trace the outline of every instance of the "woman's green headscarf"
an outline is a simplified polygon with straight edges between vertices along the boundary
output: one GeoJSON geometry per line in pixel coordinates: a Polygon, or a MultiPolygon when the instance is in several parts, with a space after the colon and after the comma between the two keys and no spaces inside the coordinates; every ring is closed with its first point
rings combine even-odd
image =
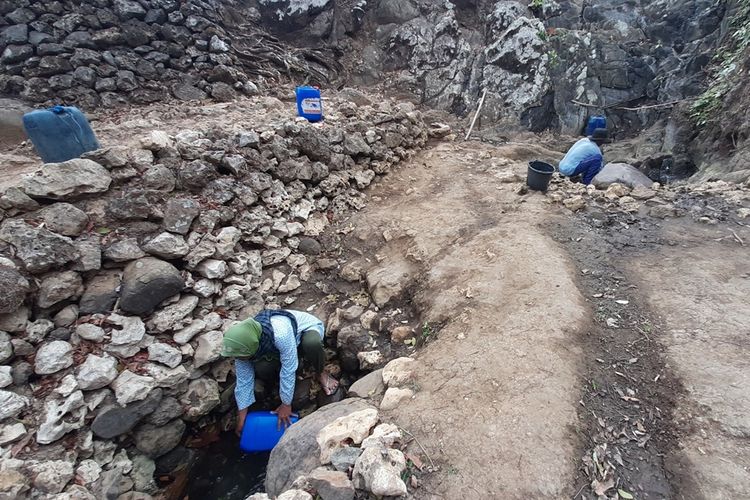
{"type": "Polygon", "coordinates": [[[250,318],[231,327],[225,332],[223,339],[223,348],[221,354],[224,357],[253,357],[258,350],[262,331],[261,324],[252,318],[250,318]]]}

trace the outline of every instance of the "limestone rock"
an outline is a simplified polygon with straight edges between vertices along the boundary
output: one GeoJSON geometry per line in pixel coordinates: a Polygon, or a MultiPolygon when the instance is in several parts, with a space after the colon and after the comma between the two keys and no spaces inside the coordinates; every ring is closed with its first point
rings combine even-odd
{"type": "Polygon", "coordinates": [[[623,184],[616,182],[608,186],[605,193],[605,197],[610,200],[616,200],[619,198],[626,196],[630,193],[630,189],[623,184]]]}
{"type": "Polygon", "coordinates": [[[100,242],[98,237],[94,236],[90,236],[77,239],[74,243],[76,249],[79,255],[72,266],[72,270],[81,272],[92,271],[101,269],[102,253],[100,242]]]}
{"type": "Polygon", "coordinates": [[[222,228],[216,238],[216,250],[214,256],[217,259],[228,259],[234,256],[234,248],[239,242],[242,235],[241,230],[231,226],[222,228]]]}
{"type": "Polygon", "coordinates": [[[0,240],[7,242],[15,247],[16,255],[22,262],[26,270],[32,273],[39,273],[65,264],[74,260],[78,257],[77,249],[70,239],[53,233],[43,228],[38,228],[19,220],[5,220],[0,227],[0,240]]]}
{"type": "Polygon", "coordinates": [[[413,398],[414,393],[411,389],[405,388],[389,387],[386,391],[380,405],[380,409],[386,411],[392,410],[396,408],[404,401],[413,398]]]}
{"type": "Polygon", "coordinates": [[[22,422],[12,423],[13,424],[4,425],[0,431],[0,446],[4,446],[8,444],[12,443],[16,441],[25,435],[27,431],[23,423],[22,422]]]}
{"type": "Polygon", "coordinates": [[[152,331],[158,333],[162,333],[176,328],[180,328],[183,319],[187,317],[196,307],[199,301],[198,297],[191,295],[183,295],[177,302],[166,307],[158,311],[154,314],[149,322],[149,326],[152,331]]]}
{"type": "MultiPolygon", "coordinates": [[[[198,319],[193,321],[186,327],[178,331],[173,335],[173,339],[177,344],[184,345],[191,341],[194,336],[204,331],[207,327],[207,322],[200,319],[198,319]]],[[[219,327],[221,326],[221,321],[216,325],[211,325],[219,327]]]]}
{"type": "Polygon", "coordinates": [[[13,392],[2,390],[0,390],[0,422],[5,420],[5,419],[18,416],[29,404],[29,400],[27,397],[19,395],[13,392]]]}
{"type": "Polygon", "coordinates": [[[585,209],[587,204],[583,197],[580,195],[574,195],[574,196],[567,198],[563,200],[563,205],[571,211],[576,212],[585,209]]]}
{"type": "Polygon", "coordinates": [[[33,485],[35,489],[45,493],[55,494],[61,492],[74,476],[74,464],[70,462],[62,460],[56,460],[52,461],[38,462],[30,466],[31,472],[34,476],[33,485]]]}
{"type": "Polygon", "coordinates": [[[176,185],[176,178],[173,172],[167,167],[163,165],[153,165],[148,168],[142,177],[143,186],[147,189],[166,192],[170,192],[174,190],[176,185]]]}
{"type": "Polygon", "coordinates": [[[79,236],[88,225],[89,219],[85,212],[71,204],[67,203],[54,203],[42,211],[42,216],[47,228],[56,233],[66,236],[79,236]]]}
{"type": "Polygon", "coordinates": [[[355,398],[345,400],[322,407],[298,422],[287,430],[272,452],[268,465],[265,484],[267,493],[271,496],[275,496],[289,488],[294,480],[301,475],[305,475],[321,465],[320,460],[320,450],[316,438],[321,429],[338,418],[361,410],[374,408],[362,400],[355,398]]]}
{"type": "Polygon", "coordinates": [[[393,445],[402,441],[403,437],[401,432],[397,426],[391,423],[384,423],[377,426],[373,431],[371,435],[364,440],[361,445],[361,448],[375,447],[382,448],[391,448],[395,446],[393,445]]]}
{"type": "Polygon", "coordinates": [[[20,307],[30,289],[28,280],[21,275],[17,270],[6,266],[0,266],[0,314],[12,313],[20,307]]]}
{"type": "Polygon", "coordinates": [[[97,481],[101,475],[102,467],[94,460],[88,459],[80,462],[80,463],[75,472],[76,481],[80,481],[84,485],[90,485],[97,481]]]}
{"type": "Polygon", "coordinates": [[[106,247],[103,252],[104,257],[115,262],[127,262],[133,260],[139,259],[146,256],[146,254],[141,248],[135,238],[124,238],[113,242],[106,247]]]}
{"type": "Polygon", "coordinates": [[[12,469],[6,469],[4,470],[0,470],[0,494],[3,498],[14,499],[24,498],[26,493],[30,487],[28,478],[24,474],[12,469]]]}
{"type": "Polygon", "coordinates": [[[200,213],[201,208],[198,202],[189,198],[182,198],[178,199],[172,199],[167,202],[164,212],[164,218],[163,222],[166,230],[178,234],[187,234],[194,220],[200,213]]]}
{"type": "Polygon", "coordinates": [[[125,405],[134,401],[139,401],[145,399],[148,395],[156,386],[156,381],[151,377],[138,375],[128,370],[123,370],[112,384],[118,404],[125,405]]]}
{"type": "Polygon", "coordinates": [[[186,409],[184,418],[188,421],[196,421],[219,405],[220,401],[220,392],[218,383],[212,379],[203,377],[190,382],[187,392],[179,400],[186,409]]]}
{"type": "Polygon", "coordinates": [[[58,340],[43,344],[38,350],[35,358],[34,372],[39,375],[46,375],[54,373],[69,367],[73,364],[73,347],[67,342],[58,340]]]}
{"type": "Polygon", "coordinates": [[[313,498],[310,494],[305,491],[296,489],[292,489],[287,491],[286,491],[277,497],[276,496],[276,500],[313,500],[313,498]]]}
{"type": "Polygon", "coordinates": [[[113,314],[107,318],[107,322],[116,326],[111,333],[111,345],[116,346],[138,346],[146,334],[146,330],[142,320],[138,317],[129,317],[113,314]]]}
{"type": "Polygon", "coordinates": [[[384,368],[382,374],[383,381],[387,387],[400,387],[412,381],[414,377],[415,363],[416,363],[414,359],[406,357],[391,360],[384,368]]]}
{"type": "Polygon", "coordinates": [[[186,429],[186,424],[180,419],[176,419],[165,425],[158,427],[148,424],[143,425],[134,432],[134,437],[136,448],[150,458],[156,458],[166,454],[175,448],[179,444],[186,429]]]}
{"type": "Polygon", "coordinates": [[[380,351],[375,350],[373,351],[365,351],[357,353],[357,358],[359,361],[361,370],[370,370],[380,365],[386,360],[380,351]]]}
{"type": "Polygon", "coordinates": [[[87,411],[82,392],[79,390],[74,392],[63,401],[61,402],[55,399],[48,399],[45,403],[45,415],[44,420],[37,431],[36,439],[39,444],[49,444],[61,438],[66,434],[72,431],[80,429],[84,426],[87,411]]]}
{"type": "Polygon", "coordinates": [[[185,286],[184,280],[177,269],[167,262],[151,257],[147,257],[133,262],[128,265],[123,273],[120,306],[124,311],[140,315],[148,314],[154,310],[162,301],[180,292],[185,286]]]}
{"type": "Polygon", "coordinates": [[[205,365],[213,362],[221,358],[221,353],[223,342],[223,334],[219,331],[213,331],[201,335],[198,339],[198,345],[195,351],[194,358],[194,368],[199,368],[205,365]]]}
{"type": "Polygon", "coordinates": [[[75,332],[81,339],[94,342],[101,342],[105,339],[105,334],[104,330],[100,327],[93,324],[85,323],[76,326],[75,332]]]}
{"type": "Polygon", "coordinates": [[[38,171],[23,178],[23,189],[29,197],[57,200],[68,200],[88,194],[104,193],[108,190],[112,179],[109,172],[103,167],[94,161],[86,159],[74,159],[62,163],[54,164],[46,164],[38,171]]]}
{"type": "Polygon", "coordinates": [[[180,365],[175,368],[171,368],[155,363],[147,363],[144,367],[145,371],[150,377],[154,378],[158,387],[171,388],[178,386],[189,379],[189,374],[184,365],[180,365]]]}
{"type": "Polygon", "coordinates": [[[21,332],[25,331],[28,323],[29,312],[28,308],[22,306],[13,312],[11,313],[0,315],[0,331],[11,332],[21,332]]]}
{"type": "Polygon", "coordinates": [[[325,468],[317,468],[306,476],[306,483],[324,500],[353,500],[355,495],[355,491],[352,483],[346,473],[337,471],[332,471],[325,468]]]}
{"type": "Polygon", "coordinates": [[[149,361],[154,361],[165,365],[171,368],[176,368],[182,361],[182,354],[180,350],[168,344],[162,343],[155,343],[148,346],[149,361]]]}
{"type": "Polygon", "coordinates": [[[13,382],[13,367],[6,365],[0,365],[0,388],[4,388],[10,386],[13,382]]]}
{"type": "Polygon", "coordinates": [[[164,232],[157,235],[144,244],[142,248],[150,254],[166,259],[175,259],[187,255],[190,249],[182,237],[168,232],[164,232]]]}
{"type": "Polygon", "coordinates": [[[348,446],[338,449],[332,454],[331,463],[336,470],[342,472],[349,472],[355,465],[356,461],[363,452],[363,448],[348,446]]]}
{"type": "Polygon", "coordinates": [[[106,354],[100,356],[93,354],[89,354],[83,364],[78,367],[76,375],[76,380],[81,390],[96,390],[107,386],[117,378],[118,374],[117,368],[118,362],[115,358],[106,354]]]}
{"type": "Polygon", "coordinates": [[[196,271],[206,278],[209,279],[223,279],[228,273],[228,267],[225,261],[214,259],[206,259],[199,264],[196,268],[196,271]]]}
{"type": "Polygon", "coordinates": [[[413,332],[411,327],[407,326],[400,326],[393,329],[391,333],[391,341],[394,343],[402,343],[406,340],[414,336],[413,332]]]}
{"type": "Polygon", "coordinates": [[[385,386],[382,374],[384,369],[380,369],[370,373],[356,381],[348,390],[348,395],[352,397],[357,397],[365,399],[372,398],[376,398],[382,395],[385,391],[385,386]]]}
{"type": "Polygon", "coordinates": [[[407,494],[407,488],[400,476],[406,467],[406,460],[402,452],[394,449],[385,449],[374,447],[366,448],[355,464],[352,476],[354,487],[368,491],[378,496],[392,496],[399,497],[407,494]]]}
{"type": "Polygon", "coordinates": [[[321,451],[320,456],[320,463],[325,465],[330,462],[332,453],[346,442],[351,442],[355,444],[359,444],[369,435],[370,431],[378,421],[378,412],[374,409],[364,409],[366,410],[357,411],[345,416],[338,418],[321,429],[318,433],[316,439],[319,447],[321,451]]]}
{"type": "Polygon", "coordinates": [[[412,270],[408,263],[402,260],[398,260],[387,265],[369,270],[366,277],[370,293],[375,303],[378,307],[382,307],[402,295],[405,290],[411,285],[412,280],[411,276],[412,270]]]}
{"type": "Polygon", "coordinates": [[[73,271],[64,271],[45,276],[41,283],[39,291],[38,302],[39,307],[43,308],[47,308],[68,299],[80,296],[84,292],[81,275],[73,271]]]}

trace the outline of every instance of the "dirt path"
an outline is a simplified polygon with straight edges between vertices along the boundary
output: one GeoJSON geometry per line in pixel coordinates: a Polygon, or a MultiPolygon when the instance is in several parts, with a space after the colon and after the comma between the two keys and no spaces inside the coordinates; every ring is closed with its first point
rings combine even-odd
{"type": "MultiPolygon", "coordinates": [[[[750,321],[750,268],[747,250],[732,239],[717,241],[728,234],[725,226],[710,228],[702,225],[674,223],[665,228],[665,235],[676,245],[638,256],[630,265],[633,275],[653,306],[663,318],[666,327],[662,339],[668,359],[685,386],[685,392],[678,402],[674,425],[682,429],[678,449],[667,461],[676,476],[681,498],[734,499],[750,497],[750,365],[748,336],[750,321]]],[[[738,228],[745,239],[750,235],[750,230],[738,228]]]]}
{"type": "Polygon", "coordinates": [[[502,182],[510,171],[524,172],[524,157],[549,154],[535,147],[495,149],[475,143],[463,146],[442,145],[411,162],[424,168],[403,168],[372,194],[375,203],[353,219],[360,240],[372,247],[381,260],[378,267],[390,267],[406,259],[412,266],[399,265],[420,277],[412,297],[429,325],[442,325],[437,338],[420,354],[416,397],[393,413],[394,420],[415,434],[426,449],[431,450],[443,473],[432,475],[419,493],[426,498],[459,498],[468,494],[474,498],[560,498],[574,493],[571,479],[575,474],[577,446],[575,439],[581,356],[577,336],[589,316],[574,281],[575,271],[564,251],[539,227],[555,211],[540,194],[522,198],[513,192],[517,184],[502,182]],[[385,231],[394,236],[386,245],[381,235],[385,231]]]}
{"type": "Polygon", "coordinates": [[[750,229],[725,222],[709,227],[686,218],[664,221],[641,215],[588,212],[577,216],[536,194],[517,196],[513,175],[524,175],[527,159],[555,157],[555,153],[534,145],[501,147],[473,144],[443,144],[414,158],[371,192],[371,205],[350,220],[355,230],[349,242],[367,269],[399,269],[403,283],[409,283],[407,299],[421,312],[428,344],[418,355],[417,394],[389,416],[415,436],[441,469],[424,477],[416,498],[593,498],[596,487],[617,499],[618,489],[639,499],[743,498],[750,496],[750,453],[747,446],[750,408],[746,330],[750,313],[747,253],[729,234],[736,229],[743,241],[750,241],[750,229]]]}

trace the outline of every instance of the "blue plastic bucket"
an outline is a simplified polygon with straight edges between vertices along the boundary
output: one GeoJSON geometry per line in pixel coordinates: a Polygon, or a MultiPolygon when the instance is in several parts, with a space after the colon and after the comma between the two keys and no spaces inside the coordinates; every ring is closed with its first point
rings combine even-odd
{"type": "Polygon", "coordinates": [[[589,118],[586,128],[585,133],[586,136],[591,136],[595,129],[602,128],[607,128],[607,122],[605,117],[600,115],[596,115],[598,116],[593,116],[589,118]]]}
{"type": "Polygon", "coordinates": [[[305,87],[296,87],[296,96],[298,115],[304,118],[311,122],[316,122],[323,119],[323,114],[321,94],[320,89],[305,86],[305,87]]]}
{"type": "MultiPolygon", "coordinates": [[[[285,432],[284,428],[278,429],[278,416],[269,411],[261,411],[257,412],[252,412],[247,414],[240,442],[240,447],[243,452],[258,452],[269,451],[274,448],[285,432]]],[[[300,419],[296,416],[291,417],[292,425],[300,419]]]]}
{"type": "Polygon", "coordinates": [[[99,149],[100,146],[90,125],[84,114],[77,107],[56,106],[50,109],[33,111],[24,115],[23,120],[24,127],[27,134],[44,163],[58,163],[80,157],[83,153],[99,149]]]}

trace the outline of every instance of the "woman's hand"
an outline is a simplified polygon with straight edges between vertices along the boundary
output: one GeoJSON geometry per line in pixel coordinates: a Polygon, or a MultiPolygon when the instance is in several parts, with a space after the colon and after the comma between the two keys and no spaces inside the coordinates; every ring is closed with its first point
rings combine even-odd
{"type": "Polygon", "coordinates": [[[281,404],[273,413],[277,415],[278,421],[277,429],[281,429],[283,424],[284,428],[285,428],[291,425],[291,421],[292,409],[290,405],[281,404]]]}

